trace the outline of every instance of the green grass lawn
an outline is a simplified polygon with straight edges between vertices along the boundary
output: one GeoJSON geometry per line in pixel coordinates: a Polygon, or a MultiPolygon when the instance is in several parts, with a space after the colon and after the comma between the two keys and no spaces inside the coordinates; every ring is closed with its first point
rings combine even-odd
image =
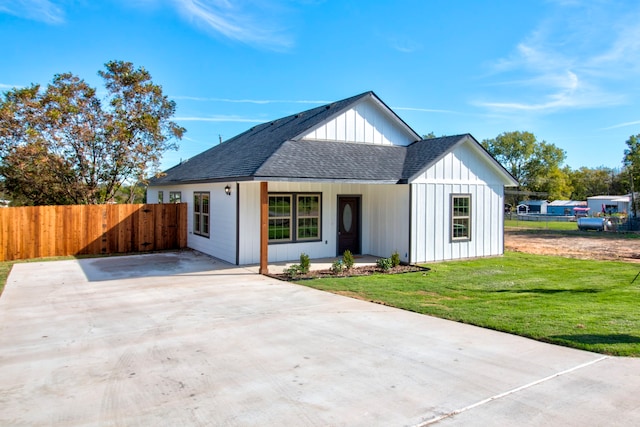
{"type": "Polygon", "coordinates": [[[513,219],[505,219],[504,224],[505,228],[521,228],[532,229],[555,230],[567,230],[576,231],[578,230],[576,222],[545,221],[544,219],[539,221],[524,221],[513,219]]]}
{"type": "Polygon", "coordinates": [[[0,262],[0,294],[1,296],[3,290],[8,276],[11,269],[11,268],[15,262],[11,261],[7,261],[3,262],[0,262]]]}
{"type": "Polygon", "coordinates": [[[345,278],[331,278],[299,281],[306,286],[377,302],[412,311],[507,332],[543,341],[612,355],[640,357],[640,277],[633,282],[640,269],[640,264],[606,261],[584,260],[509,252],[502,257],[447,262],[430,264],[427,272],[345,278]]]}

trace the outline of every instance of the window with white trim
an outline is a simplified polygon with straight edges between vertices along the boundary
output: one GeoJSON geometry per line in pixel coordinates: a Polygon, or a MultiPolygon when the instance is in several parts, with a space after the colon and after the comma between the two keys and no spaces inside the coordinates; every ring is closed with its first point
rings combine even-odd
{"type": "Polygon", "coordinates": [[[317,241],[321,239],[321,195],[302,193],[282,194],[270,193],[268,203],[269,217],[268,224],[269,242],[275,243],[284,242],[317,241]]]}
{"type": "Polygon", "coordinates": [[[210,237],[210,192],[194,192],[194,217],[193,234],[205,237],[210,237]]]}
{"type": "Polygon", "coordinates": [[[181,191],[172,191],[170,192],[169,193],[169,203],[181,203],[181,191]]]}
{"type": "Polygon", "coordinates": [[[162,204],[163,202],[164,197],[163,196],[163,192],[164,191],[160,190],[158,192],[158,203],[162,204]]]}
{"type": "Polygon", "coordinates": [[[471,235],[470,231],[471,225],[471,194],[451,194],[451,237],[452,241],[456,241],[471,240],[471,235]]]}

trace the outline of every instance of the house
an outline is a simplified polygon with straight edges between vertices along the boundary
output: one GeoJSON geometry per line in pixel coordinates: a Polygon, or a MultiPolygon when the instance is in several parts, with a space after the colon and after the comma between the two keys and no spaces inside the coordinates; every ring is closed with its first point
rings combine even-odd
{"type": "Polygon", "coordinates": [[[555,200],[547,205],[547,214],[555,216],[575,216],[589,210],[587,207],[587,201],[562,200],[555,200]]]}
{"type": "Polygon", "coordinates": [[[597,215],[626,214],[632,214],[631,203],[631,195],[603,195],[599,196],[587,197],[587,206],[589,207],[591,215],[597,215]]]}
{"type": "MultiPolygon", "coordinates": [[[[520,201],[518,207],[523,205],[527,207],[526,213],[531,214],[536,214],[547,215],[547,207],[549,203],[547,200],[527,200],[523,201],[520,201]]],[[[519,209],[518,213],[521,213],[519,209]]]]}
{"type": "Polygon", "coordinates": [[[516,180],[469,134],[424,140],[371,91],[356,96],[256,126],[168,170],[149,184],[147,202],[180,200],[189,204],[188,246],[237,265],[260,263],[263,273],[268,262],[295,260],[304,252],[312,258],[334,257],[349,249],[352,253],[388,257],[397,250],[403,261],[411,263],[498,255],[503,254],[504,186],[517,186],[516,180]]]}

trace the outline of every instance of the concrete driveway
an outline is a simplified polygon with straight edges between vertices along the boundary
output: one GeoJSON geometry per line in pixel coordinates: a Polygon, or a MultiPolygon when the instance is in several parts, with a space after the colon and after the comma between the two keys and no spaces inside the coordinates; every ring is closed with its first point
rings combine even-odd
{"type": "Polygon", "coordinates": [[[0,426],[277,426],[576,425],[640,425],[640,359],[615,358],[556,346],[322,292],[268,278],[197,253],[183,252],[15,265],[0,301],[0,426]]]}

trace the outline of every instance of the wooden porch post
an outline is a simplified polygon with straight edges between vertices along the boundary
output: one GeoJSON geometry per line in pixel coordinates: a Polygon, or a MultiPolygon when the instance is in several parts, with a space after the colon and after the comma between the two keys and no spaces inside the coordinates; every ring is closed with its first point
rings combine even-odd
{"type": "Polygon", "coordinates": [[[265,275],[268,274],[268,182],[260,182],[260,263],[259,274],[265,275]]]}

